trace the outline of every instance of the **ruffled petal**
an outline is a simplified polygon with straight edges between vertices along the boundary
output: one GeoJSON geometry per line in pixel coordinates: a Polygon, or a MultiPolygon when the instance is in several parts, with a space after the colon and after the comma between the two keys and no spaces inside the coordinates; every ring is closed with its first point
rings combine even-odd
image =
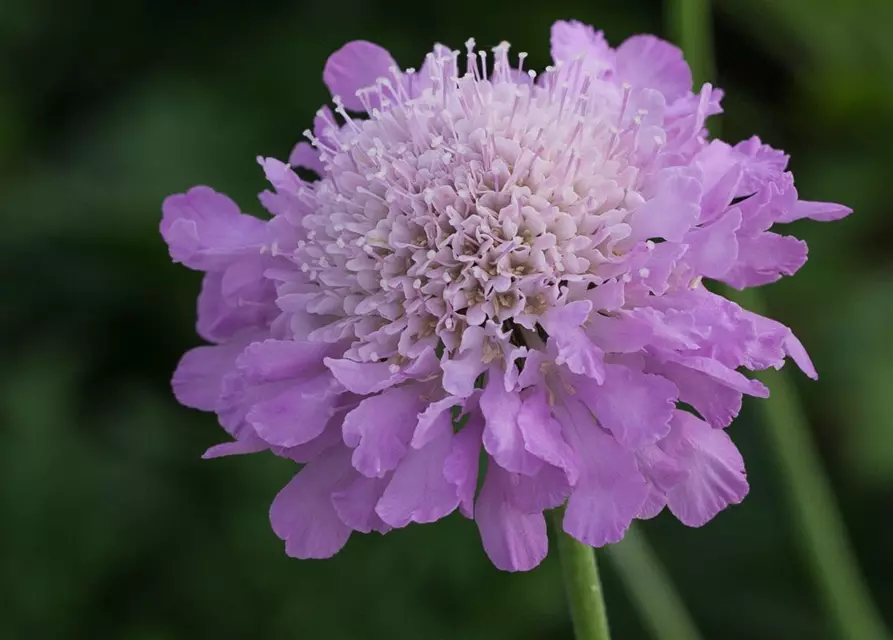
{"type": "Polygon", "coordinates": [[[647,87],[662,91],[668,103],[682,97],[692,90],[692,73],[680,49],[672,44],[650,35],[636,35],[626,40],[617,48],[617,80],[628,83],[634,87],[647,87]]]}
{"type": "Polygon", "coordinates": [[[532,454],[526,449],[523,437],[517,420],[522,406],[520,395],[516,392],[506,391],[500,377],[490,375],[480,399],[480,408],[485,420],[485,426],[483,434],[483,446],[498,465],[509,471],[531,475],[535,474],[543,466],[543,461],[532,454]]]}
{"type": "Polygon", "coordinates": [[[475,492],[477,487],[479,468],[479,463],[484,425],[482,417],[477,414],[473,414],[466,425],[456,434],[451,443],[451,450],[445,461],[443,471],[445,479],[455,486],[457,495],[460,501],[459,506],[461,513],[469,518],[473,518],[475,492]]]}
{"type": "Polygon", "coordinates": [[[346,415],[343,424],[344,442],[354,449],[352,461],[356,469],[365,476],[378,478],[395,469],[406,452],[414,430],[418,422],[418,414],[425,406],[418,389],[411,385],[391,388],[378,395],[366,398],[353,410],[346,415]]]}
{"type": "Polygon", "coordinates": [[[674,412],[678,393],[676,386],[666,378],[641,372],[620,364],[607,365],[605,383],[599,388],[578,388],[582,400],[589,406],[602,426],[613,434],[617,441],[627,449],[634,450],[657,441],[669,434],[669,424],[674,412]]]}
{"type": "Polygon", "coordinates": [[[221,270],[239,256],[249,252],[257,252],[266,240],[265,223],[257,218],[241,214],[237,205],[226,196],[204,186],[196,186],[186,193],[168,196],[163,203],[163,217],[160,227],[161,233],[168,245],[172,259],[194,269],[206,271],[221,270]]]}
{"type": "Polygon", "coordinates": [[[516,506],[513,500],[513,492],[509,474],[497,465],[490,465],[475,510],[475,520],[479,529],[484,549],[492,562],[498,569],[508,571],[526,571],[534,568],[545,558],[548,548],[548,542],[545,520],[542,513],[525,513],[516,506]]]}
{"type": "Polygon", "coordinates": [[[350,464],[350,449],[339,447],[311,461],[281,490],[272,503],[270,511],[270,521],[275,534],[286,543],[286,553],[290,556],[303,559],[316,558],[327,558],[336,554],[345,544],[352,530],[340,519],[332,502],[332,495],[343,488],[356,476],[350,464]]]}
{"type": "MultiPolygon", "coordinates": [[[[366,41],[353,41],[346,44],[329,57],[324,67],[323,80],[333,96],[339,96],[346,108],[356,111],[364,110],[363,102],[355,95],[358,90],[375,85],[378,78],[391,78],[390,68],[398,66],[389,52],[380,46],[366,41]]],[[[370,95],[370,99],[377,103],[377,97],[370,95]]]]}
{"type": "Polygon", "coordinates": [[[456,486],[447,480],[444,473],[445,463],[452,449],[453,433],[449,431],[434,439],[420,449],[410,449],[395,471],[391,480],[376,507],[376,511],[383,521],[394,527],[403,527],[411,522],[427,523],[436,521],[452,512],[460,504],[456,486]]]}
{"type": "Polygon", "coordinates": [[[670,456],[676,459],[688,473],[688,477],[667,491],[668,506],[675,516],[686,525],[696,527],[704,525],[728,505],[740,503],[748,492],[748,485],[742,457],[725,431],[715,429],[690,414],[680,411],[675,415],[672,434],[659,446],[670,456]]]}

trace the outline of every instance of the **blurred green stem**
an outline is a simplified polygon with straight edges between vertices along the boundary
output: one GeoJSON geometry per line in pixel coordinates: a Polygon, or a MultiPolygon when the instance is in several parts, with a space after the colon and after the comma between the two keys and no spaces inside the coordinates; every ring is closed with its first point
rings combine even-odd
{"type": "MultiPolygon", "coordinates": [[[[823,472],[819,456],[802,409],[786,373],[770,369],[759,373],[757,377],[770,387],[772,397],[759,403],[767,435],[772,445],[785,486],[788,507],[794,515],[801,546],[820,589],[824,604],[836,627],[839,638],[850,640],[881,640],[888,637],[881,618],[874,607],[868,590],[861,577],[829,483],[823,472]]],[[[684,51],[697,83],[709,80],[712,75],[713,60],[708,0],[668,0],[668,22],[673,36],[684,51]]],[[[764,305],[759,291],[751,289],[743,292],[726,291],[726,295],[751,311],[763,315],[764,305]]]]}
{"type": "MultiPolygon", "coordinates": [[[[766,436],[774,449],[778,467],[786,488],[788,507],[794,517],[801,547],[820,590],[824,606],[836,627],[838,637],[848,640],[882,640],[888,637],[881,618],[874,607],[869,590],[862,580],[833,492],[822,468],[820,458],[792,384],[785,372],[769,369],[756,376],[771,389],[771,397],[758,403],[763,415],[766,436]]],[[[752,289],[728,294],[737,302],[755,313],[764,315],[764,305],[758,292],[752,289]]]]}
{"type": "Polygon", "coordinates": [[[610,635],[604,599],[594,549],[576,540],[563,531],[564,508],[551,510],[551,517],[561,563],[567,599],[570,607],[574,631],[576,640],[610,640],[610,635]]]}
{"type": "Polygon", "coordinates": [[[635,608],[655,640],[700,640],[700,635],[684,604],[674,588],[673,584],[641,530],[640,525],[633,523],[621,542],[606,547],[608,555],[627,590],[635,608]]]}

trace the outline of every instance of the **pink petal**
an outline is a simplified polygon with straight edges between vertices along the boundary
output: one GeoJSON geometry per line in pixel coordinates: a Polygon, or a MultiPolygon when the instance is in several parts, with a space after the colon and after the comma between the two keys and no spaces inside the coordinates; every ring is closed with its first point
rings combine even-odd
{"type": "Polygon", "coordinates": [[[480,408],[485,420],[485,426],[483,434],[483,443],[486,450],[500,466],[509,471],[531,475],[535,474],[542,466],[543,462],[532,454],[525,448],[522,434],[518,424],[518,416],[521,409],[520,393],[506,391],[500,379],[495,376],[490,376],[480,399],[480,408]]]}
{"type": "Polygon", "coordinates": [[[576,456],[562,436],[561,426],[552,416],[552,412],[547,400],[545,385],[524,391],[523,400],[517,418],[517,422],[526,450],[536,457],[562,470],[570,484],[575,483],[578,475],[576,456]]]}
{"type": "Polygon", "coordinates": [[[472,518],[475,494],[479,470],[479,460],[484,426],[483,419],[479,414],[472,414],[468,422],[454,437],[451,444],[451,450],[444,463],[443,471],[445,479],[456,487],[456,492],[460,500],[459,509],[467,518],[472,518]]]}
{"type": "Polygon", "coordinates": [[[640,510],[648,494],[647,483],[637,467],[635,456],[619,445],[616,440],[599,427],[582,403],[565,395],[556,407],[562,414],[560,418],[568,442],[579,454],[580,476],[568,501],[563,526],[567,533],[585,544],[598,546],[619,541],[640,510]]]}
{"type": "Polygon", "coordinates": [[[578,389],[582,400],[593,412],[601,425],[613,434],[617,441],[627,449],[634,450],[657,441],[669,433],[669,423],[674,413],[678,390],[675,385],[664,377],[636,371],[624,365],[607,365],[605,382],[600,388],[578,389]]]}
{"type": "Polygon", "coordinates": [[[631,216],[630,223],[634,231],[632,240],[645,240],[651,238],[662,238],[670,242],[681,242],[685,235],[698,220],[700,213],[701,185],[696,179],[680,175],[669,179],[657,195],[638,206],[631,216]]]}
{"type": "Polygon", "coordinates": [[[257,252],[266,239],[265,222],[251,216],[241,214],[237,205],[225,195],[216,192],[208,187],[198,186],[191,189],[185,194],[171,195],[164,200],[162,221],[160,227],[161,233],[168,245],[172,259],[194,269],[208,271],[223,269],[238,256],[251,252],[257,252]]]}
{"type": "Polygon", "coordinates": [[[733,208],[718,220],[707,226],[692,230],[685,239],[689,247],[686,257],[689,264],[694,268],[695,272],[710,278],[722,278],[732,267],[738,258],[738,243],[736,232],[741,224],[741,215],[739,210],[733,208]]]}
{"type": "Polygon", "coordinates": [[[768,231],[753,237],[738,237],[739,251],[737,263],[720,279],[739,289],[767,284],[778,280],[783,276],[793,275],[807,261],[807,247],[806,243],[792,236],[782,236],[768,231]]]}
{"type": "Polygon", "coordinates": [[[626,40],[617,48],[617,80],[628,83],[634,87],[644,87],[656,89],[663,93],[668,103],[689,93],[692,87],[692,75],[680,49],[667,42],[650,35],[637,35],[626,40]]]}
{"type": "Polygon", "coordinates": [[[376,44],[365,41],[353,41],[346,44],[329,57],[324,68],[323,79],[331,94],[341,98],[345,107],[355,111],[360,111],[364,109],[362,102],[356,95],[356,91],[376,84],[377,79],[382,77],[389,78],[393,76],[389,70],[397,64],[387,50],[376,44]]]}
{"type": "Polygon", "coordinates": [[[300,558],[329,558],[343,547],[351,533],[351,528],[343,523],[336,512],[331,498],[332,494],[342,489],[356,475],[350,464],[350,450],[340,446],[308,463],[278,494],[272,504],[270,511],[271,525],[277,536],[286,542],[286,553],[290,556],[300,558]]]}
{"type": "Polygon", "coordinates": [[[439,436],[420,449],[410,449],[395,471],[391,480],[376,507],[376,511],[383,521],[394,527],[403,527],[411,522],[427,523],[436,521],[452,512],[460,504],[456,485],[449,482],[445,476],[444,471],[446,460],[451,453],[453,436],[451,430],[439,436]]]}
{"type": "Polygon", "coordinates": [[[335,411],[335,402],[338,396],[337,390],[330,375],[324,374],[309,381],[294,384],[272,397],[256,403],[247,413],[246,418],[261,438],[273,445],[284,447],[291,447],[308,442],[321,434],[335,411]]]}
{"type": "Polygon", "coordinates": [[[173,392],[178,401],[185,406],[206,411],[215,411],[221,394],[223,376],[233,371],[236,358],[246,345],[242,343],[230,343],[222,346],[204,346],[195,348],[185,353],[178,365],[172,379],[173,392]]]}
{"type": "Polygon", "coordinates": [[[389,389],[378,395],[366,398],[353,410],[345,416],[343,427],[344,442],[354,449],[352,460],[356,469],[368,477],[383,477],[386,473],[395,469],[406,452],[414,430],[418,422],[418,414],[425,405],[416,386],[410,385],[389,389]]]}
{"type": "Polygon", "coordinates": [[[689,473],[689,477],[667,491],[668,506],[675,516],[686,525],[697,527],[702,526],[728,505],[740,503],[748,492],[748,487],[743,459],[725,431],[711,428],[708,424],[685,412],[680,411],[676,414],[671,435],[660,445],[670,456],[675,458],[689,473]]]}
{"type": "Polygon", "coordinates": [[[527,514],[516,507],[512,498],[512,488],[508,473],[496,465],[491,465],[487,472],[486,478],[475,508],[475,520],[479,529],[484,549],[492,562],[498,569],[508,571],[526,571],[534,568],[545,558],[548,548],[548,543],[545,520],[542,513],[527,514]]]}
{"type": "Polygon", "coordinates": [[[332,494],[332,503],[340,519],[353,530],[368,534],[373,530],[384,534],[392,528],[382,521],[375,511],[375,507],[388,483],[388,479],[368,478],[357,473],[354,480],[346,487],[332,494]]]}
{"type": "Polygon", "coordinates": [[[799,200],[795,204],[787,213],[779,218],[776,222],[785,223],[804,218],[809,218],[814,220],[823,222],[839,220],[847,216],[852,213],[852,209],[844,205],[833,203],[805,201],[799,200]]]}

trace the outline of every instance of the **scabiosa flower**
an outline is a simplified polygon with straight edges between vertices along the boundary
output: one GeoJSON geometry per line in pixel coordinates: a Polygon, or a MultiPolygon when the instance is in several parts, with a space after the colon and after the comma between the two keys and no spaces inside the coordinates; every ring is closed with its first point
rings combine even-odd
{"type": "Polygon", "coordinates": [[[634,36],[612,50],[601,33],[577,22],[558,22],[552,27],[552,65],[539,74],[524,69],[525,53],[510,57],[507,42],[479,53],[470,39],[463,54],[437,44],[418,71],[401,69],[382,47],[352,41],[328,58],[323,75],[336,108],[323,107],[288,162],[259,158],[272,188],[259,196],[271,219],[247,216],[225,196],[201,186],[165,200],[161,231],[175,260],[206,273],[198,303],[198,333],[210,343],[185,354],[172,381],[182,404],[216,413],[233,440],[211,448],[205,457],[269,451],[304,465],[271,505],[271,524],[292,557],[323,558],[337,553],[353,531],[367,533],[435,521],[458,509],[477,524],[487,554],[501,570],[527,570],[539,564],[548,549],[543,511],[567,503],[562,527],[570,536],[595,547],[620,540],[633,519],[653,517],[666,507],[686,525],[701,526],[748,492],[743,459],[724,430],[740,410],[743,394],[766,397],[768,389],[738,371],[780,367],[789,355],[809,377],[816,376],[805,350],[787,327],[748,311],[705,288],[704,277],[740,288],[765,284],[794,273],[806,261],[806,244],[769,228],[803,218],[835,220],[851,212],[844,206],[798,200],[785,155],[753,138],[733,146],[707,137],[705,118],[720,111],[721,92],[706,84],[696,94],[680,49],[651,36],[634,36]],[[295,167],[318,173],[318,180],[305,181],[295,167]]]}

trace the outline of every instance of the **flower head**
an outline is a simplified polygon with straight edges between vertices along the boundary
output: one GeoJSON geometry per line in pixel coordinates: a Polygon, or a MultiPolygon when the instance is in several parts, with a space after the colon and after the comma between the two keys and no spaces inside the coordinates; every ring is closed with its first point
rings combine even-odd
{"type": "Polygon", "coordinates": [[[546,555],[545,510],[567,503],[564,530],[593,547],[620,540],[633,518],[651,518],[666,507],[685,524],[699,527],[748,492],[743,460],[724,430],[741,408],[742,395],[767,396],[767,388],[738,371],[780,367],[789,355],[809,376],[816,376],[806,352],[787,327],[745,310],[703,287],[704,277],[740,288],[765,284],[795,272],[807,260],[804,242],[768,229],[801,218],[834,220],[850,213],[846,206],[799,201],[784,155],[753,138],[734,146],[706,137],[705,119],[720,111],[721,92],[707,85],[693,94],[691,74],[678,48],[651,36],[634,36],[613,50],[598,31],[576,22],[558,22],[552,28],[553,65],[540,74],[524,69],[525,54],[511,55],[508,43],[480,52],[470,39],[462,53],[437,44],[419,70],[401,70],[385,50],[368,42],[350,42],[328,59],[323,76],[336,108],[323,107],[287,163],[259,158],[273,189],[259,196],[271,220],[244,215],[230,199],[203,186],[166,199],[161,229],[174,259],[206,273],[198,304],[198,332],[212,344],[187,352],[173,377],[174,392],[184,405],[216,412],[233,441],[209,449],[207,457],[268,450],[305,465],[274,500],[270,520],[292,556],[318,559],[336,554],[354,530],[365,533],[437,520],[458,509],[478,524],[485,550],[499,569],[529,570],[546,555]],[[305,181],[294,172],[296,166],[317,173],[319,180],[305,181]]]}

